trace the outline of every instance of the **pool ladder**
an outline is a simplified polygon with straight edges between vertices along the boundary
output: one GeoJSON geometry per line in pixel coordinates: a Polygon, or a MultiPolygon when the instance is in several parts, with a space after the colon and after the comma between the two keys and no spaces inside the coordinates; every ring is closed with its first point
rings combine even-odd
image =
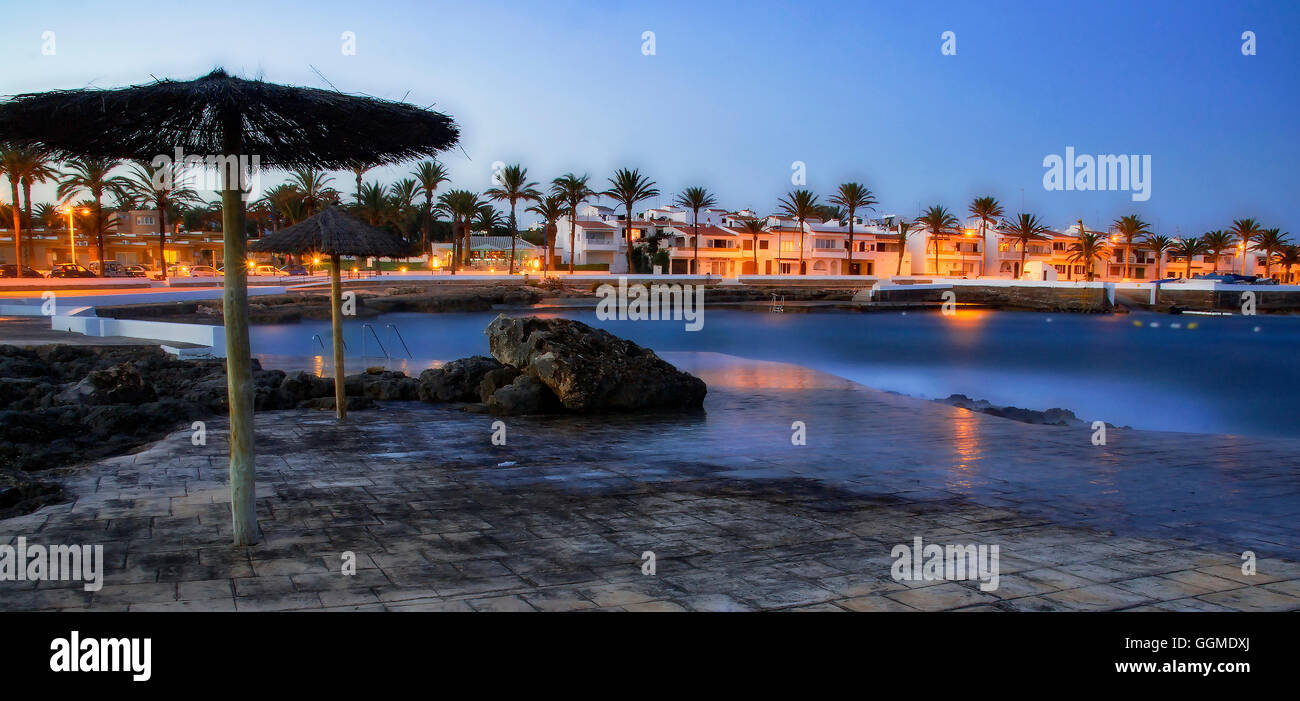
{"type": "MultiPolygon", "coordinates": [[[[369,335],[373,338],[384,358],[391,361],[392,356],[380,338],[373,325],[368,323],[362,325],[362,359],[368,357],[366,350],[367,337],[366,332],[369,331],[369,335]]],[[[394,338],[400,343],[408,359],[414,357],[397,327],[392,324],[386,324],[385,328],[390,331],[390,346],[394,338]]]]}
{"type": "Polygon", "coordinates": [[[779,296],[774,293],[770,309],[770,311],[776,313],[780,313],[784,312],[784,295],[779,296]]]}

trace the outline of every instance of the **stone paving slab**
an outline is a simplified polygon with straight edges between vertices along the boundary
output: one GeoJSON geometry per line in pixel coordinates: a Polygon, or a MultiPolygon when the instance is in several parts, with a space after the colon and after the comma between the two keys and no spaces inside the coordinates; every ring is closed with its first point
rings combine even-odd
{"type": "Polygon", "coordinates": [[[1029,425],[876,391],[789,366],[758,363],[712,371],[707,413],[683,416],[509,418],[507,446],[491,445],[492,418],[412,402],[354,414],[343,427],[319,411],[272,412],[257,415],[259,545],[231,547],[225,423],[209,421],[206,446],[192,446],[189,431],[180,431],[134,454],[100,460],[70,474],[64,486],[76,499],[0,523],[0,542],[103,544],[107,570],[102,590],[86,593],[79,582],[0,582],[0,610],[83,610],[742,611],[1079,610],[1275,611],[1300,609],[1300,565],[1296,561],[1300,442],[1113,430],[1106,446],[1092,446],[1089,430],[1029,425]],[[998,545],[999,588],[984,592],[977,581],[895,581],[893,547],[923,543],[998,545]],[[807,423],[808,446],[792,446],[790,425],[795,419],[807,423]],[[1258,553],[1257,574],[1242,574],[1244,550],[1258,553]],[[655,574],[642,574],[645,552],[654,552],[655,574]],[[357,573],[340,573],[347,553],[357,573]]]}

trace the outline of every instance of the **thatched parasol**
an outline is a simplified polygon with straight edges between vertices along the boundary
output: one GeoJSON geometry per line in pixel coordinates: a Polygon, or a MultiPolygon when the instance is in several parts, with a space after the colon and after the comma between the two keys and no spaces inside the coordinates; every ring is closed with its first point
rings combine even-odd
{"type": "Polygon", "coordinates": [[[346,255],[361,257],[401,257],[409,252],[406,244],[382,230],[372,226],[336,207],[330,207],[298,224],[273,232],[250,244],[250,250],[257,252],[299,254],[323,254],[331,257],[331,311],[335,376],[336,417],[341,421],[346,418],[346,403],[341,311],[341,256],[346,255]]]}
{"type": "MultiPolygon", "coordinates": [[[[0,104],[0,141],[46,148],[62,159],[79,156],[150,161],[160,154],[173,157],[178,147],[184,155],[257,158],[260,167],[338,169],[389,164],[420,156],[431,156],[455,144],[459,134],[451,117],[407,104],[325,90],[279,85],[233,77],[219,69],[192,81],[164,81],[118,89],[85,89],[18,95],[0,104]]],[[[235,545],[251,545],[258,539],[254,507],[253,388],[248,330],[246,248],[241,168],[224,167],[222,193],[225,277],[223,297],[230,415],[230,471],[235,545]]]]}

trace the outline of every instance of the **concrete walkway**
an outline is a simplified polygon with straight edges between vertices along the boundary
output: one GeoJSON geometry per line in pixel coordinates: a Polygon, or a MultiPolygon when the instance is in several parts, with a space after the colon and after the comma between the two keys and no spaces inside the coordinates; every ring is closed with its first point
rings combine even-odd
{"type": "Polygon", "coordinates": [[[1300,441],[1110,430],[1104,446],[1093,445],[1091,429],[1035,426],[863,388],[797,367],[704,355],[670,358],[710,382],[707,415],[506,418],[507,446],[492,446],[493,418],[417,403],[390,403],[338,427],[327,414],[298,411],[257,416],[259,520],[266,538],[254,548],[231,548],[224,424],[211,420],[203,447],[183,430],[137,454],[99,461],[66,479],[75,501],[0,523],[0,542],[103,544],[109,564],[104,588],[91,594],[72,582],[0,582],[0,609],[187,610],[376,609],[405,610],[1080,610],[1299,610],[1300,441]],[[895,581],[891,549],[919,537],[931,544],[999,546],[999,588],[982,592],[977,581],[895,581]],[[792,445],[792,422],[803,421],[808,444],[792,445]],[[1257,555],[1257,574],[1242,574],[1242,552],[1257,555]],[[644,553],[654,552],[655,574],[642,574],[644,553]],[[355,576],[340,573],[345,556],[358,563],[355,576]]]}

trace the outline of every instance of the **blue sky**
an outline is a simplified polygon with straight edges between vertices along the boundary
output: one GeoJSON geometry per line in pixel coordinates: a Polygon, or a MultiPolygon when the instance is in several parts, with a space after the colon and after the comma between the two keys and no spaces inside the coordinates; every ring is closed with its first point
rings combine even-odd
{"type": "MultiPolygon", "coordinates": [[[[769,211],[791,186],[791,163],[806,163],[808,187],[824,196],[846,179],[865,182],[878,194],[882,211],[910,216],[936,202],[963,213],[972,196],[994,195],[1013,213],[1024,207],[1062,229],[1081,216],[1090,227],[1136,212],[1170,235],[1200,233],[1248,215],[1288,231],[1300,212],[1300,112],[1299,2],[766,2],[403,2],[155,3],[119,0],[108,10],[95,3],[27,1],[7,8],[0,30],[0,94],[137,83],[156,77],[190,78],[219,65],[242,76],[327,88],[312,66],[339,89],[429,105],[454,116],[463,128],[462,148],[444,156],[459,188],[486,189],[493,161],[522,162],[540,182],[569,171],[589,172],[599,184],[618,166],[639,167],[668,195],[695,183],[710,187],[724,205],[769,211]],[[1043,158],[1069,146],[1084,154],[1151,154],[1151,198],[1135,203],[1128,192],[1048,192],[1043,189],[1043,158]],[[1243,56],[1241,34],[1256,32],[1257,55],[1243,56]],[[940,53],[946,30],[956,34],[956,56],[940,53]],[[54,31],[56,54],[42,55],[42,32],[54,31]],[[356,35],[356,55],[341,52],[345,30],[356,35]],[[655,55],[641,53],[646,30],[655,34],[655,55]]],[[[389,183],[410,169],[400,165],[369,176],[389,183]]],[[[350,193],[350,179],[341,174],[333,185],[350,193]]],[[[50,187],[36,199],[54,199],[50,187]]]]}

